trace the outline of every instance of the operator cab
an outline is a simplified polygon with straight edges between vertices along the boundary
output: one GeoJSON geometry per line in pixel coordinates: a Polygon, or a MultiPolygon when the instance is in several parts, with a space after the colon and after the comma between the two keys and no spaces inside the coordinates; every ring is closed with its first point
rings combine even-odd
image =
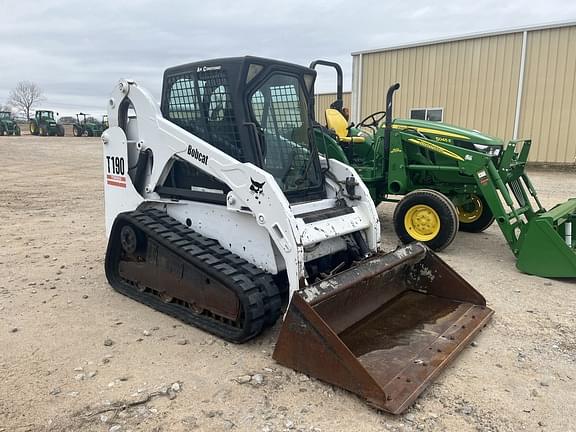
{"type": "MultiPolygon", "coordinates": [[[[167,69],[164,75],[161,109],[164,117],[241,162],[250,162],[272,174],[290,202],[299,202],[324,198],[324,188],[319,156],[313,141],[311,107],[316,72],[308,68],[278,61],[248,56],[244,57],[220,59],[188,64],[167,69]]],[[[224,185],[189,165],[176,161],[165,185],[166,189],[158,191],[174,195],[175,191],[185,189],[189,191],[216,193],[224,197],[227,191],[224,185]]]]}
{"type": "Polygon", "coordinates": [[[37,118],[42,119],[54,120],[54,112],[52,111],[36,111],[36,114],[37,118]]]}

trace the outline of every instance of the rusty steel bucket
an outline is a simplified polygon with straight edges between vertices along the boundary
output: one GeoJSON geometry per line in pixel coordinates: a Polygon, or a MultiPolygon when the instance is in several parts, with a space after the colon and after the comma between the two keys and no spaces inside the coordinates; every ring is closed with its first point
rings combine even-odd
{"type": "Polygon", "coordinates": [[[389,254],[376,256],[358,265],[295,293],[288,308],[273,356],[278,363],[348,390],[366,399],[370,405],[397,415],[407,408],[431,382],[489,321],[494,311],[486,307],[485,298],[445,263],[423,245],[415,243],[400,248],[389,254]]]}

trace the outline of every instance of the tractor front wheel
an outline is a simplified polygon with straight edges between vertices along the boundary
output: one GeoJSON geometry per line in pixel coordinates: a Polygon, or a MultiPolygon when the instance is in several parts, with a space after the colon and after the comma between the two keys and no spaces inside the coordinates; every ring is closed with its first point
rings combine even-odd
{"type": "Polygon", "coordinates": [[[32,121],[29,125],[30,134],[33,135],[39,135],[39,130],[38,126],[35,121],[32,121]]]}
{"type": "Polygon", "coordinates": [[[495,220],[495,219],[484,197],[475,195],[471,195],[469,201],[461,205],[457,206],[457,209],[460,226],[460,230],[465,232],[478,233],[487,229],[495,220]]]}
{"type": "Polygon", "coordinates": [[[57,124],[56,127],[56,135],[60,137],[63,137],[65,134],[65,130],[63,125],[59,124],[57,124]]]}
{"type": "Polygon", "coordinates": [[[46,136],[48,135],[48,131],[46,127],[45,126],[41,126],[39,127],[40,135],[42,136],[46,136]]]}
{"type": "Polygon", "coordinates": [[[440,251],[447,247],[454,239],[459,227],[457,212],[456,208],[449,198],[439,192],[428,189],[419,189],[408,194],[397,204],[393,216],[393,223],[396,234],[403,243],[418,241],[424,243],[433,250],[440,251]]]}
{"type": "Polygon", "coordinates": [[[82,134],[80,128],[75,125],[73,127],[73,135],[76,137],[80,137],[82,134]]]}

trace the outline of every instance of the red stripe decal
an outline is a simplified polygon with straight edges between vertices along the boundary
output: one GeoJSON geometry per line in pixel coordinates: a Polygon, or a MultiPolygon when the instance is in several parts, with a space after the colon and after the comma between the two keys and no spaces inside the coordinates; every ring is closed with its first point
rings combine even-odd
{"type": "Polygon", "coordinates": [[[107,177],[107,179],[114,181],[122,182],[126,182],[126,178],[123,176],[117,176],[108,174],[107,177]]]}
{"type": "Polygon", "coordinates": [[[126,188],[126,183],[116,182],[111,180],[107,180],[107,184],[113,186],[121,187],[122,188],[126,188]]]}

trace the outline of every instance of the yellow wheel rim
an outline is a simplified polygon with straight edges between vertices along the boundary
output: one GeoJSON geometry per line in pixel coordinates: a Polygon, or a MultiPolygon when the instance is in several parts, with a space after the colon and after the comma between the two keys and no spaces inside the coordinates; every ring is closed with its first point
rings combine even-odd
{"type": "Polygon", "coordinates": [[[440,231],[440,219],[437,212],[431,207],[427,205],[419,204],[409,209],[404,218],[404,225],[409,235],[417,241],[428,241],[434,239],[440,231]]]}
{"type": "Polygon", "coordinates": [[[476,195],[472,195],[470,201],[462,205],[457,207],[458,216],[460,222],[465,223],[471,223],[477,221],[483,213],[483,203],[481,199],[476,195]]]}

